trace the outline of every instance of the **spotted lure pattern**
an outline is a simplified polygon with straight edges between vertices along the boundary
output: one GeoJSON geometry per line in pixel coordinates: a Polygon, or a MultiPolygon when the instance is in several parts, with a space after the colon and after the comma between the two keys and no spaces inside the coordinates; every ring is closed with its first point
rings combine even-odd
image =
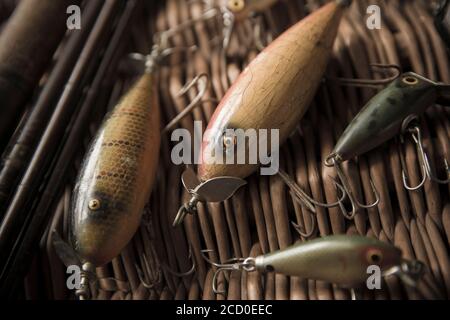
{"type": "Polygon", "coordinates": [[[71,238],[73,247],[82,261],[91,263],[97,266],[107,263],[120,253],[123,248],[133,236],[139,225],[142,212],[150,194],[156,172],[159,155],[160,139],[160,117],[154,78],[151,73],[145,73],[136,83],[111,112],[102,125],[86,156],[75,188],[71,221],[71,238]]]}

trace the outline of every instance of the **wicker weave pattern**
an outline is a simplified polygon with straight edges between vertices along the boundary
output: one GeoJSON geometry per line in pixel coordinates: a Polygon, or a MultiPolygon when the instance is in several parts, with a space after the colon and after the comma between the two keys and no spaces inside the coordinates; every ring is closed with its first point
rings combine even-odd
{"type": "MultiPolygon", "coordinates": [[[[162,141],[160,167],[149,206],[140,229],[126,250],[108,266],[97,269],[98,278],[113,277],[120,281],[105,279],[99,281],[99,290],[95,290],[95,298],[103,299],[350,299],[350,291],[323,282],[271,274],[233,272],[219,281],[219,288],[228,290],[226,295],[215,295],[211,287],[213,271],[200,256],[200,249],[214,249],[213,260],[224,262],[230,258],[253,256],[286,247],[297,241],[303,241],[290,225],[292,220],[307,230],[314,228],[311,237],[342,233],[367,235],[391,242],[401,248],[406,258],[416,258],[426,263],[429,268],[417,291],[406,287],[396,278],[389,278],[383,284],[383,290],[367,291],[362,295],[367,299],[412,299],[450,297],[450,207],[448,186],[443,186],[427,181],[423,189],[412,192],[403,189],[398,143],[392,141],[345,165],[345,170],[360,198],[368,203],[374,201],[369,180],[370,176],[382,198],[378,206],[358,213],[352,221],[346,220],[337,208],[317,208],[317,215],[312,215],[293,200],[286,185],[278,176],[266,177],[255,174],[246,180],[250,183],[229,200],[219,204],[198,204],[198,216],[188,216],[182,228],[172,230],[171,223],[180,205],[189,198],[179,181],[183,167],[172,165],[170,158],[171,138],[167,136],[162,141]],[[196,266],[196,274],[182,278],[172,275],[167,269],[182,272],[190,268],[190,250],[196,266]],[[147,281],[154,285],[148,290],[139,279],[136,265],[145,272],[147,281]]],[[[375,1],[382,7],[382,30],[368,30],[365,25],[367,1],[356,1],[342,22],[327,75],[355,78],[371,78],[381,76],[371,72],[370,63],[398,64],[434,80],[450,83],[450,68],[445,48],[433,25],[432,18],[422,1],[375,1]]],[[[281,166],[310,194],[319,201],[335,202],[338,198],[330,176],[335,176],[334,169],[325,167],[322,162],[331,151],[337,138],[354,115],[375,92],[371,89],[344,88],[332,82],[325,82],[318,91],[315,101],[281,152],[281,166]]],[[[191,90],[188,97],[176,96],[184,83],[201,73],[209,73],[212,84],[204,99],[220,99],[240,72],[258,53],[252,44],[250,21],[237,26],[232,41],[226,65],[218,49],[210,40],[220,33],[219,21],[207,21],[173,38],[173,45],[185,47],[196,43],[201,49],[187,55],[188,60],[177,55],[170,58],[170,63],[160,69],[159,78],[161,108],[164,124],[184,108],[195,95],[195,90],[191,90]]],[[[185,0],[169,0],[162,4],[156,16],[141,18],[133,30],[139,50],[149,49],[148,37],[143,30],[164,30],[192,17],[198,17],[204,9],[198,2],[188,7],[185,0]]],[[[443,166],[437,160],[449,155],[450,114],[443,107],[433,106],[422,119],[425,149],[435,160],[437,169],[443,166]]],[[[319,1],[282,1],[264,14],[266,29],[262,35],[274,37],[310,11],[319,7],[319,1]]],[[[52,270],[48,283],[49,297],[68,298],[68,293],[64,288],[64,270],[44,239],[41,269],[52,270]]],[[[206,102],[180,123],[192,132],[194,119],[207,123],[217,104],[206,102]]],[[[409,141],[405,147],[408,171],[413,184],[419,181],[420,172],[415,146],[409,141]]],[[[67,220],[71,185],[69,185],[56,211],[52,226],[62,226],[67,220]]],[[[110,101],[115,101],[130,81],[119,77],[110,101]]]]}

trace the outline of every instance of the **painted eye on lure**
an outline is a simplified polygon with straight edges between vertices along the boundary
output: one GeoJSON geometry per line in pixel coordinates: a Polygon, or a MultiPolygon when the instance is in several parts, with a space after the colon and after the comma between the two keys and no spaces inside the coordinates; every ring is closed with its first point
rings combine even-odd
{"type": "Polygon", "coordinates": [[[101,204],[100,200],[96,199],[93,199],[89,201],[88,206],[90,210],[95,211],[100,209],[101,208],[101,204]]]}
{"type": "Polygon", "coordinates": [[[383,256],[383,255],[381,251],[377,249],[370,249],[367,253],[367,262],[370,264],[379,265],[381,262],[382,264],[383,256]]]}

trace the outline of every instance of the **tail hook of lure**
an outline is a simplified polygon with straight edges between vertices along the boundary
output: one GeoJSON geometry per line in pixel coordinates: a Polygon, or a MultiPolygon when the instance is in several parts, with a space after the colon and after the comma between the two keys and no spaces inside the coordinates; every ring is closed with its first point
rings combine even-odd
{"type": "Polygon", "coordinates": [[[354,194],[346,176],[341,166],[341,161],[332,153],[325,161],[325,165],[329,167],[334,167],[345,192],[346,197],[348,197],[351,204],[352,209],[350,213],[348,212],[343,203],[344,202],[339,202],[340,208],[345,218],[352,220],[356,214],[360,209],[369,209],[374,207],[378,205],[380,198],[379,194],[371,178],[370,180],[371,187],[375,196],[375,201],[370,204],[363,204],[358,200],[354,194]]]}
{"type": "Polygon", "coordinates": [[[334,180],[335,187],[340,190],[342,194],[341,198],[336,202],[328,204],[319,202],[315,200],[307,194],[283,169],[279,169],[278,174],[290,189],[298,200],[312,212],[315,213],[316,211],[314,205],[321,207],[328,208],[336,207],[343,201],[344,201],[346,196],[344,187],[340,184],[334,180]]]}
{"type": "Polygon", "coordinates": [[[426,182],[427,178],[437,183],[442,184],[446,184],[450,183],[450,170],[446,158],[444,161],[445,165],[445,169],[447,173],[447,179],[441,179],[436,176],[433,172],[429,159],[424,149],[421,130],[418,122],[418,118],[415,114],[403,120],[402,129],[400,140],[401,144],[403,144],[405,139],[404,135],[409,134],[412,136],[419,158],[420,168],[421,166],[422,177],[420,183],[415,186],[411,186],[407,183],[409,179],[406,173],[406,162],[404,153],[400,149],[400,156],[402,168],[402,175],[403,183],[405,188],[410,191],[414,191],[420,189],[426,182]]]}

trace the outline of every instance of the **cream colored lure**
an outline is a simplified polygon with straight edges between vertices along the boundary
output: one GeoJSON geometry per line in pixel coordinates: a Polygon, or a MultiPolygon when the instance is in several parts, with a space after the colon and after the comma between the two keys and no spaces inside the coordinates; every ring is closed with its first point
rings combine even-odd
{"type": "Polygon", "coordinates": [[[213,116],[208,126],[208,133],[202,143],[201,164],[198,171],[200,180],[205,181],[218,176],[231,176],[245,178],[257,169],[258,164],[221,164],[213,163],[213,152],[218,144],[225,144],[224,135],[226,129],[279,129],[280,144],[287,139],[309,106],[324,74],[330,57],[343,11],[344,5],[349,1],[333,1],[313,13],[286,31],[257,56],[241,74],[223,98],[213,116]]]}
{"type": "Polygon", "coordinates": [[[155,83],[152,73],[148,72],[141,76],[138,80],[112,111],[102,125],[85,158],[74,193],[71,221],[71,237],[72,245],[82,262],[89,262],[96,266],[100,266],[110,261],[120,253],[133,236],[139,226],[142,212],[151,192],[158,163],[160,143],[160,114],[155,83]]]}
{"type": "MultiPolygon", "coordinates": [[[[236,158],[230,164],[226,157],[232,147],[236,155],[238,138],[227,136],[228,129],[254,130],[267,129],[271,134],[271,129],[279,129],[279,144],[283,143],[292,132],[308,108],[325,73],[344,8],[350,4],[350,0],[337,0],[327,4],[290,28],[281,35],[259,54],[240,75],[220,102],[209,123],[202,142],[198,170],[198,180],[192,172],[187,171],[183,176],[183,182],[192,198],[180,208],[173,223],[174,227],[180,224],[187,213],[195,213],[198,201],[216,202],[226,200],[241,186],[246,183],[243,179],[253,173],[261,164],[256,161],[250,161],[249,144],[247,140],[244,150],[239,147],[239,152],[245,151],[245,160],[244,164],[236,158]]],[[[266,142],[267,148],[272,142],[269,135],[266,142]]],[[[256,5],[256,2],[250,1],[249,4],[256,5]]]]}

